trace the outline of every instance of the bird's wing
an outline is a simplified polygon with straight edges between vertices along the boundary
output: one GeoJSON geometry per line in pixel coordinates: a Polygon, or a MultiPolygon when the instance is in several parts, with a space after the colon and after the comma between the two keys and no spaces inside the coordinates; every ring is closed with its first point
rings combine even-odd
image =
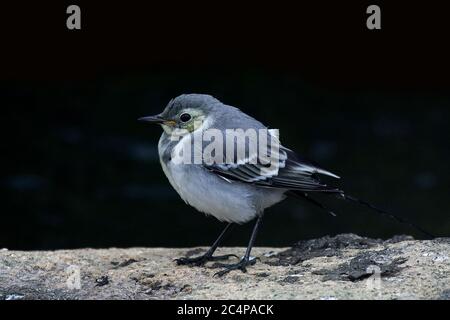
{"type": "Polygon", "coordinates": [[[234,180],[246,183],[272,188],[278,188],[308,192],[316,191],[325,192],[340,192],[339,189],[327,186],[319,180],[318,175],[327,175],[335,178],[339,178],[338,176],[317,166],[310,162],[297,156],[294,152],[280,145],[278,152],[278,159],[275,163],[263,164],[259,162],[255,163],[254,159],[258,157],[258,154],[248,154],[244,157],[232,163],[208,164],[203,164],[205,168],[227,180],[234,180]]]}

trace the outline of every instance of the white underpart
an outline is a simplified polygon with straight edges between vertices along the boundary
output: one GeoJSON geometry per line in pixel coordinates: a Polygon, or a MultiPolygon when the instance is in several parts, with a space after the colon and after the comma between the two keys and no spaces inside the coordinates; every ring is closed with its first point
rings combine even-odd
{"type": "MultiPolygon", "coordinates": [[[[162,167],[171,184],[184,201],[195,208],[199,211],[213,216],[222,221],[240,223],[244,223],[252,219],[262,212],[265,208],[269,207],[279,202],[285,198],[284,194],[286,190],[269,189],[231,180],[225,179],[205,169],[202,165],[177,163],[170,161],[166,164],[161,160],[162,167]]],[[[176,148],[180,148],[185,141],[183,136],[176,148]]],[[[159,154],[163,154],[163,147],[160,139],[159,148],[159,154]]],[[[208,119],[203,125],[208,125],[208,119]]],[[[204,128],[200,128],[195,131],[203,129],[204,128]]]]}
{"type": "Polygon", "coordinates": [[[207,171],[199,165],[172,164],[170,161],[167,166],[162,163],[163,170],[174,188],[185,202],[202,212],[212,215],[221,221],[225,221],[239,223],[244,223],[252,219],[262,212],[265,208],[269,207],[285,198],[283,190],[273,190],[256,187],[252,185],[233,181],[230,182],[212,173],[207,171]],[[182,166],[191,166],[190,170],[182,166]]]}

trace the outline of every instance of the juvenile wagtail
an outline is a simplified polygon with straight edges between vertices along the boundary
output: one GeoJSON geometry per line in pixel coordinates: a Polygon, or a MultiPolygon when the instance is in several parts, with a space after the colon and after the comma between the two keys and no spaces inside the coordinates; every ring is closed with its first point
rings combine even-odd
{"type": "MultiPolygon", "coordinates": [[[[210,95],[198,94],[184,94],[171,100],[161,114],[139,118],[139,120],[162,125],[163,132],[158,145],[160,161],[164,172],[173,187],[185,202],[201,212],[211,215],[228,224],[208,251],[203,255],[191,258],[185,257],[176,260],[179,265],[202,265],[209,261],[225,259],[236,255],[212,256],[222,239],[233,224],[242,224],[256,218],[256,222],[245,254],[237,264],[216,263],[216,266],[224,268],[216,275],[221,276],[232,270],[240,270],[246,273],[246,267],[255,263],[255,259],[251,259],[250,254],[265,209],[281,201],[290,195],[302,198],[334,214],[310,195],[316,193],[326,193],[364,205],[403,222],[401,219],[358,199],[345,194],[342,190],[326,185],[318,178],[322,175],[338,179],[338,176],[298,156],[291,150],[281,145],[275,132],[269,129],[260,122],[236,108],[225,104],[210,95]],[[276,161],[270,164],[255,160],[259,157],[261,142],[266,143],[266,139],[258,139],[258,148],[249,148],[243,153],[234,152],[230,160],[226,153],[224,146],[216,148],[214,158],[225,161],[211,161],[211,154],[207,160],[203,153],[199,161],[192,161],[190,156],[182,159],[190,161],[182,161],[175,159],[181,150],[199,150],[194,137],[204,135],[213,129],[227,137],[227,130],[242,130],[269,131],[268,138],[271,142],[271,147],[276,146],[276,151],[270,149],[276,161]]],[[[248,147],[252,140],[254,136],[245,140],[244,147],[248,147]]],[[[204,149],[206,141],[202,140],[200,149],[204,149]]],[[[236,141],[232,141],[238,152],[242,146],[236,146],[236,141]]]]}

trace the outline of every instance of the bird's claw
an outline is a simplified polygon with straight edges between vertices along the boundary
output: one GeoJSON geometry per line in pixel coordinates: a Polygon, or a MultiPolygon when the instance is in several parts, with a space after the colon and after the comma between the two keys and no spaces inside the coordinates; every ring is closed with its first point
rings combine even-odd
{"type": "Polygon", "coordinates": [[[205,254],[205,255],[200,256],[191,258],[187,257],[183,257],[176,259],[175,260],[178,266],[179,265],[202,266],[203,265],[207,262],[210,261],[216,261],[229,259],[231,257],[235,257],[239,260],[239,257],[233,254],[230,254],[218,256],[214,256],[205,254]]]}
{"type": "Polygon", "coordinates": [[[209,261],[216,261],[223,260],[227,260],[231,257],[236,257],[234,258],[238,259],[240,258],[236,255],[234,254],[225,254],[227,255],[216,256],[212,256],[209,261]]]}
{"type": "Polygon", "coordinates": [[[178,258],[173,261],[175,261],[177,265],[183,265],[200,266],[204,264],[207,260],[204,256],[200,256],[200,257],[191,258],[185,257],[178,258]]]}
{"type": "Polygon", "coordinates": [[[247,258],[242,258],[238,263],[234,264],[229,264],[215,263],[212,268],[225,268],[222,270],[217,272],[212,276],[214,277],[216,276],[221,277],[233,270],[240,270],[244,273],[248,272],[247,271],[246,267],[250,265],[254,265],[256,263],[256,259],[251,260],[247,258]]]}

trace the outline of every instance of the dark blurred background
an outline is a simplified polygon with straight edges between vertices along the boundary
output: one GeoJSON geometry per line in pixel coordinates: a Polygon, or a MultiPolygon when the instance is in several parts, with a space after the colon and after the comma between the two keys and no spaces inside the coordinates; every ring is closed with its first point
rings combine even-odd
{"type": "MultiPolygon", "coordinates": [[[[449,236],[450,151],[449,147],[450,93],[448,36],[444,7],[431,3],[424,5],[382,5],[382,30],[369,31],[365,26],[367,4],[318,3],[313,5],[271,7],[258,3],[215,5],[153,5],[129,2],[123,4],[78,2],[82,12],[82,31],[68,31],[65,26],[67,4],[17,4],[4,7],[0,27],[2,39],[0,82],[2,169],[0,180],[1,207],[0,247],[25,250],[87,247],[172,246],[209,245],[224,226],[211,217],[206,217],[184,203],[170,186],[160,167],[156,148],[162,129],[136,122],[137,117],[159,113],[171,98],[182,93],[207,93],[241,109],[273,128],[279,128],[282,143],[343,177],[337,184],[349,193],[408,218],[438,236],[449,236]]],[[[386,238],[396,234],[410,234],[418,238],[423,236],[409,227],[371,213],[365,209],[333,199],[324,199],[339,215],[333,217],[293,198],[269,209],[257,240],[257,245],[286,246],[300,239],[351,232],[366,236],[386,238]]],[[[226,245],[247,245],[251,224],[235,230],[226,245]]]]}

